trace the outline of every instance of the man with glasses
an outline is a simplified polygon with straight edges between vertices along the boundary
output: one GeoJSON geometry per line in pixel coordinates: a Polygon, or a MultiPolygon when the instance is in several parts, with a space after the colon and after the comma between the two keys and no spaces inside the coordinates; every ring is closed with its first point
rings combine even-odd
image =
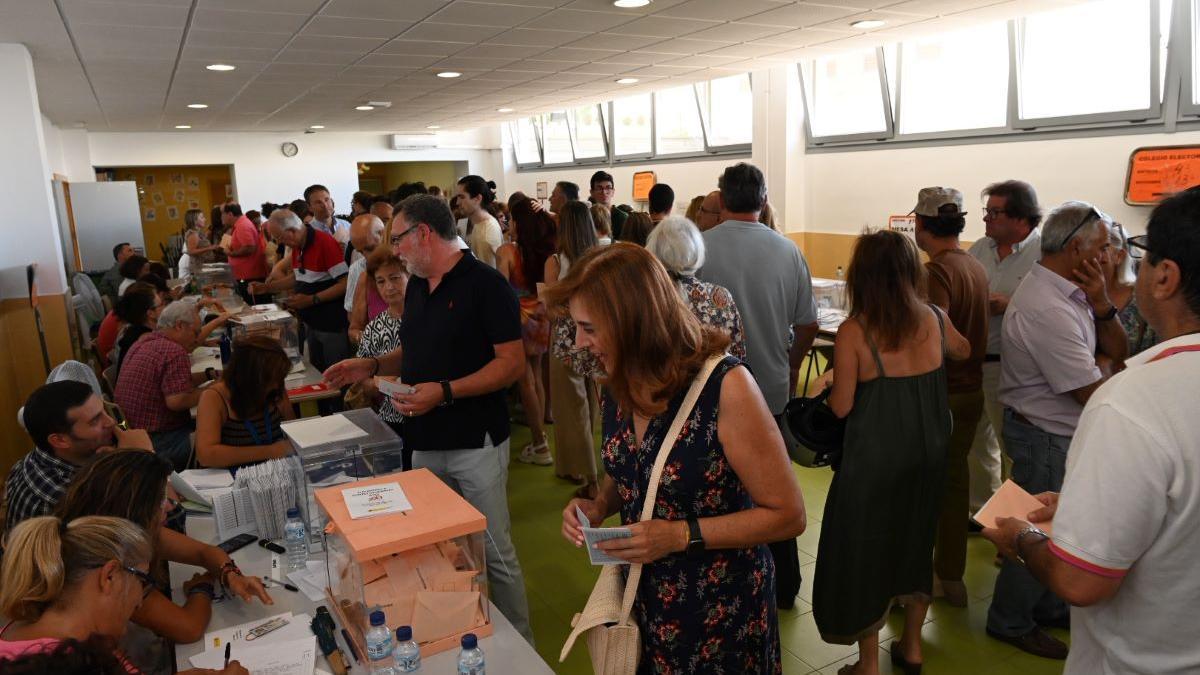
{"type": "Polygon", "coordinates": [[[698,228],[703,232],[711,229],[722,223],[721,210],[720,191],[716,190],[711,192],[703,198],[700,206],[696,224],[698,228]]]}
{"type": "Polygon", "coordinates": [[[523,636],[532,643],[522,572],[512,541],[506,487],[510,454],[510,429],[506,399],[507,388],[518,380],[526,367],[517,297],[502,275],[461,247],[453,218],[445,201],[429,195],[411,195],[397,206],[390,242],[395,254],[405,262],[412,276],[406,291],[400,337],[401,347],[377,358],[348,359],[330,367],[324,374],[329,383],[339,387],[378,375],[399,375],[413,392],[392,397],[392,407],[407,418],[402,426],[405,447],[413,449],[412,466],[431,470],[483,514],[487,521],[486,555],[492,600],[523,636]]]}
{"type": "MultiPolygon", "coordinates": [[[[1046,220],[1041,239],[1042,258],[1025,277],[1008,303],[1002,329],[1000,400],[1004,407],[1003,435],[1005,447],[1013,462],[1013,481],[1032,494],[1061,489],[1069,447],[1085,403],[1126,357],[1128,344],[1115,307],[1108,297],[1104,269],[1111,246],[1109,234],[1111,220],[1086,202],[1067,202],[1053,211],[1046,220]]],[[[1067,657],[1067,645],[1043,631],[1043,627],[1067,627],[1068,615],[1066,605],[1020,564],[1006,559],[997,578],[987,624],[988,634],[1030,653],[1059,660],[1067,657]]]]}
{"type": "Polygon", "coordinates": [[[983,374],[984,414],[979,421],[968,459],[970,478],[970,504],[973,512],[981,508],[1001,484],[1001,478],[1008,473],[1002,453],[1003,410],[998,398],[1000,374],[1001,330],[1004,314],[1010,298],[1026,275],[1041,257],[1041,232],[1038,227],[1043,217],[1034,187],[1016,179],[991,184],[983,191],[986,201],[984,212],[985,236],[973,244],[968,252],[983,264],[989,283],[989,327],[983,374]]]}
{"type": "Polygon", "coordinates": [[[628,215],[625,211],[614,207],[615,185],[612,175],[600,169],[590,177],[590,196],[593,203],[601,205],[610,211],[612,236],[613,241],[619,241],[621,232],[628,215]]]}
{"type": "Polygon", "coordinates": [[[1047,507],[1022,518],[1002,519],[984,534],[1007,556],[1022,561],[1034,577],[1072,604],[1072,647],[1065,671],[1069,675],[1101,673],[1179,674],[1200,672],[1200,643],[1196,639],[1194,610],[1200,603],[1200,576],[1194,573],[1200,552],[1200,488],[1196,448],[1200,440],[1200,417],[1196,413],[1195,394],[1200,370],[1200,188],[1192,188],[1162,202],[1150,216],[1146,235],[1129,238],[1130,250],[1146,251],[1137,273],[1135,291],[1139,308],[1163,341],[1129,360],[1127,368],[1093,394],[1085,407],[1071,449],[1061,496],[1049,492],[1038,497],[1047,507]],[[1041,531],[1035,524],[1053,519],[1053,535],[1041,531]]]}

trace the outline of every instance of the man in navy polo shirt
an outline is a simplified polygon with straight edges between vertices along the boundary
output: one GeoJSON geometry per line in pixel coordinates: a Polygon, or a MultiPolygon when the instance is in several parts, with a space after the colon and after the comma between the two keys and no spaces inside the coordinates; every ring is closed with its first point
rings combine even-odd
{"type": "Polygon", "coordinates": [[[510,449],[506,391],[523,373],[524,363],[518,300],[503,276],[459,246],[454,219],[446,203],[435,196],[416,194],[400,202],[392,226],[390,244],[412,274],[405,297],[400,348],[377,358],[344,360],[325,371],[325,380],[338,387],[379,375],[401,375],[401,381],[414,387],[413,393],[391,399],[393,407],[406,417],[402,439],[413,451],[413,468],[427,467],[487,517],[487,562],[493,602],[532,644],[522,573],[511,538],[506,488],[510,449]]]}

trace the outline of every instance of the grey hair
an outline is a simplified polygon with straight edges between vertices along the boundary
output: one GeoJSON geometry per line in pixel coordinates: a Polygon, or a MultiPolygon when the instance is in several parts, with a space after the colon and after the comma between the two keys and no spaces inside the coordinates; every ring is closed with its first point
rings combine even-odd
{"type": "Polygon", "coordinates": [[[1122,284],[1131,285],[1136,282],[1136,274],[1134,270],[1134,261],[1130,253],[1124,228],[1120,223],[1112,222],[1109,232],[1109,240],[1114,252],[1118,250],[1124,251],[1125,255],[1120,267],[1117,271],[1116,280],[1122,284]]]}
{"type": "Polygon", "coordinates": [[[1094,233],[1099,226],[1112,223],[1111,218],[1089,203],[1080,201],[1068,201],[1053,210],[1044,221],[1041,242],[1042,254],[1053,254],[1063,251],[1072,239],[1081,235],[1094,233]],[[1100,218],[1093,218],[1090,212],[1094,210],[1099,214],[1100,218]],[[1089,219],[1085,227],[1079,227],[1085,220],[1089,219]]]}
{"type": "Polygon", "coordinates": [[[161,331],[175,328],[181,324],[186,323],[193,326],[198,325],[199,319],[196,304],[181,302],[172,302],[163,309],[158,318],[157,329],[161,331]]]}
{"type": "Polygon", "coordinates": [[[269,222],[275,224],[283,230],[298,230],[303,228],[304,224],[302,220],[292,211],[284,208],[274,210],[269,218],[269,222]]]}
{"type": "Polygon", "coordinates": [[[661,221],[651,232],[647,240],[646,247],[671,273],[681,276],[694,276],[705,263],[705,244],[698,227],[690,220],[683,216],[671,216],[661,221]]]}

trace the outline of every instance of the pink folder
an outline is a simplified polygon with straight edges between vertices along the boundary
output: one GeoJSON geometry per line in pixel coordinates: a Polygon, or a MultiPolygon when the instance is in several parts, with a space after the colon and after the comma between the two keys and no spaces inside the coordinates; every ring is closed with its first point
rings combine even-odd
{"type": "MultiPolygon", "coordinates": [[[[1011,517],[1028,521],[1028,514],[1044,506],[1040,501],[1011,480],[1006,480],[996,492],[973,517],[976,522],[988,528],[996,528],[996,520],[1000,517],[1011,517]]],[[[1032,523],[1048,533],[1052,533],[1052,521],[1032,523]]]]}

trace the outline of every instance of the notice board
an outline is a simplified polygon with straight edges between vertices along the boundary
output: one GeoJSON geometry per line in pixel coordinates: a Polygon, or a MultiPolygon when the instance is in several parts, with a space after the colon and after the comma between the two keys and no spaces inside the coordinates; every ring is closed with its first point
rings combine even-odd
{"type": "Polygon", "coordinates": [[[656,184],[656,173],[651,171],[636,172],[633,176],[633,201],[648,201],[650,189],[656,184]]]}
{"type": "Polygon", "coordinates": [[[1126,203],[1132,205],[1154,205],[1169,196],[1193,186],[1200,184],[1200,145],[1184,146],[1145,147],[1134,150],[1130,156],[1124,195],[1126,203]]]}

